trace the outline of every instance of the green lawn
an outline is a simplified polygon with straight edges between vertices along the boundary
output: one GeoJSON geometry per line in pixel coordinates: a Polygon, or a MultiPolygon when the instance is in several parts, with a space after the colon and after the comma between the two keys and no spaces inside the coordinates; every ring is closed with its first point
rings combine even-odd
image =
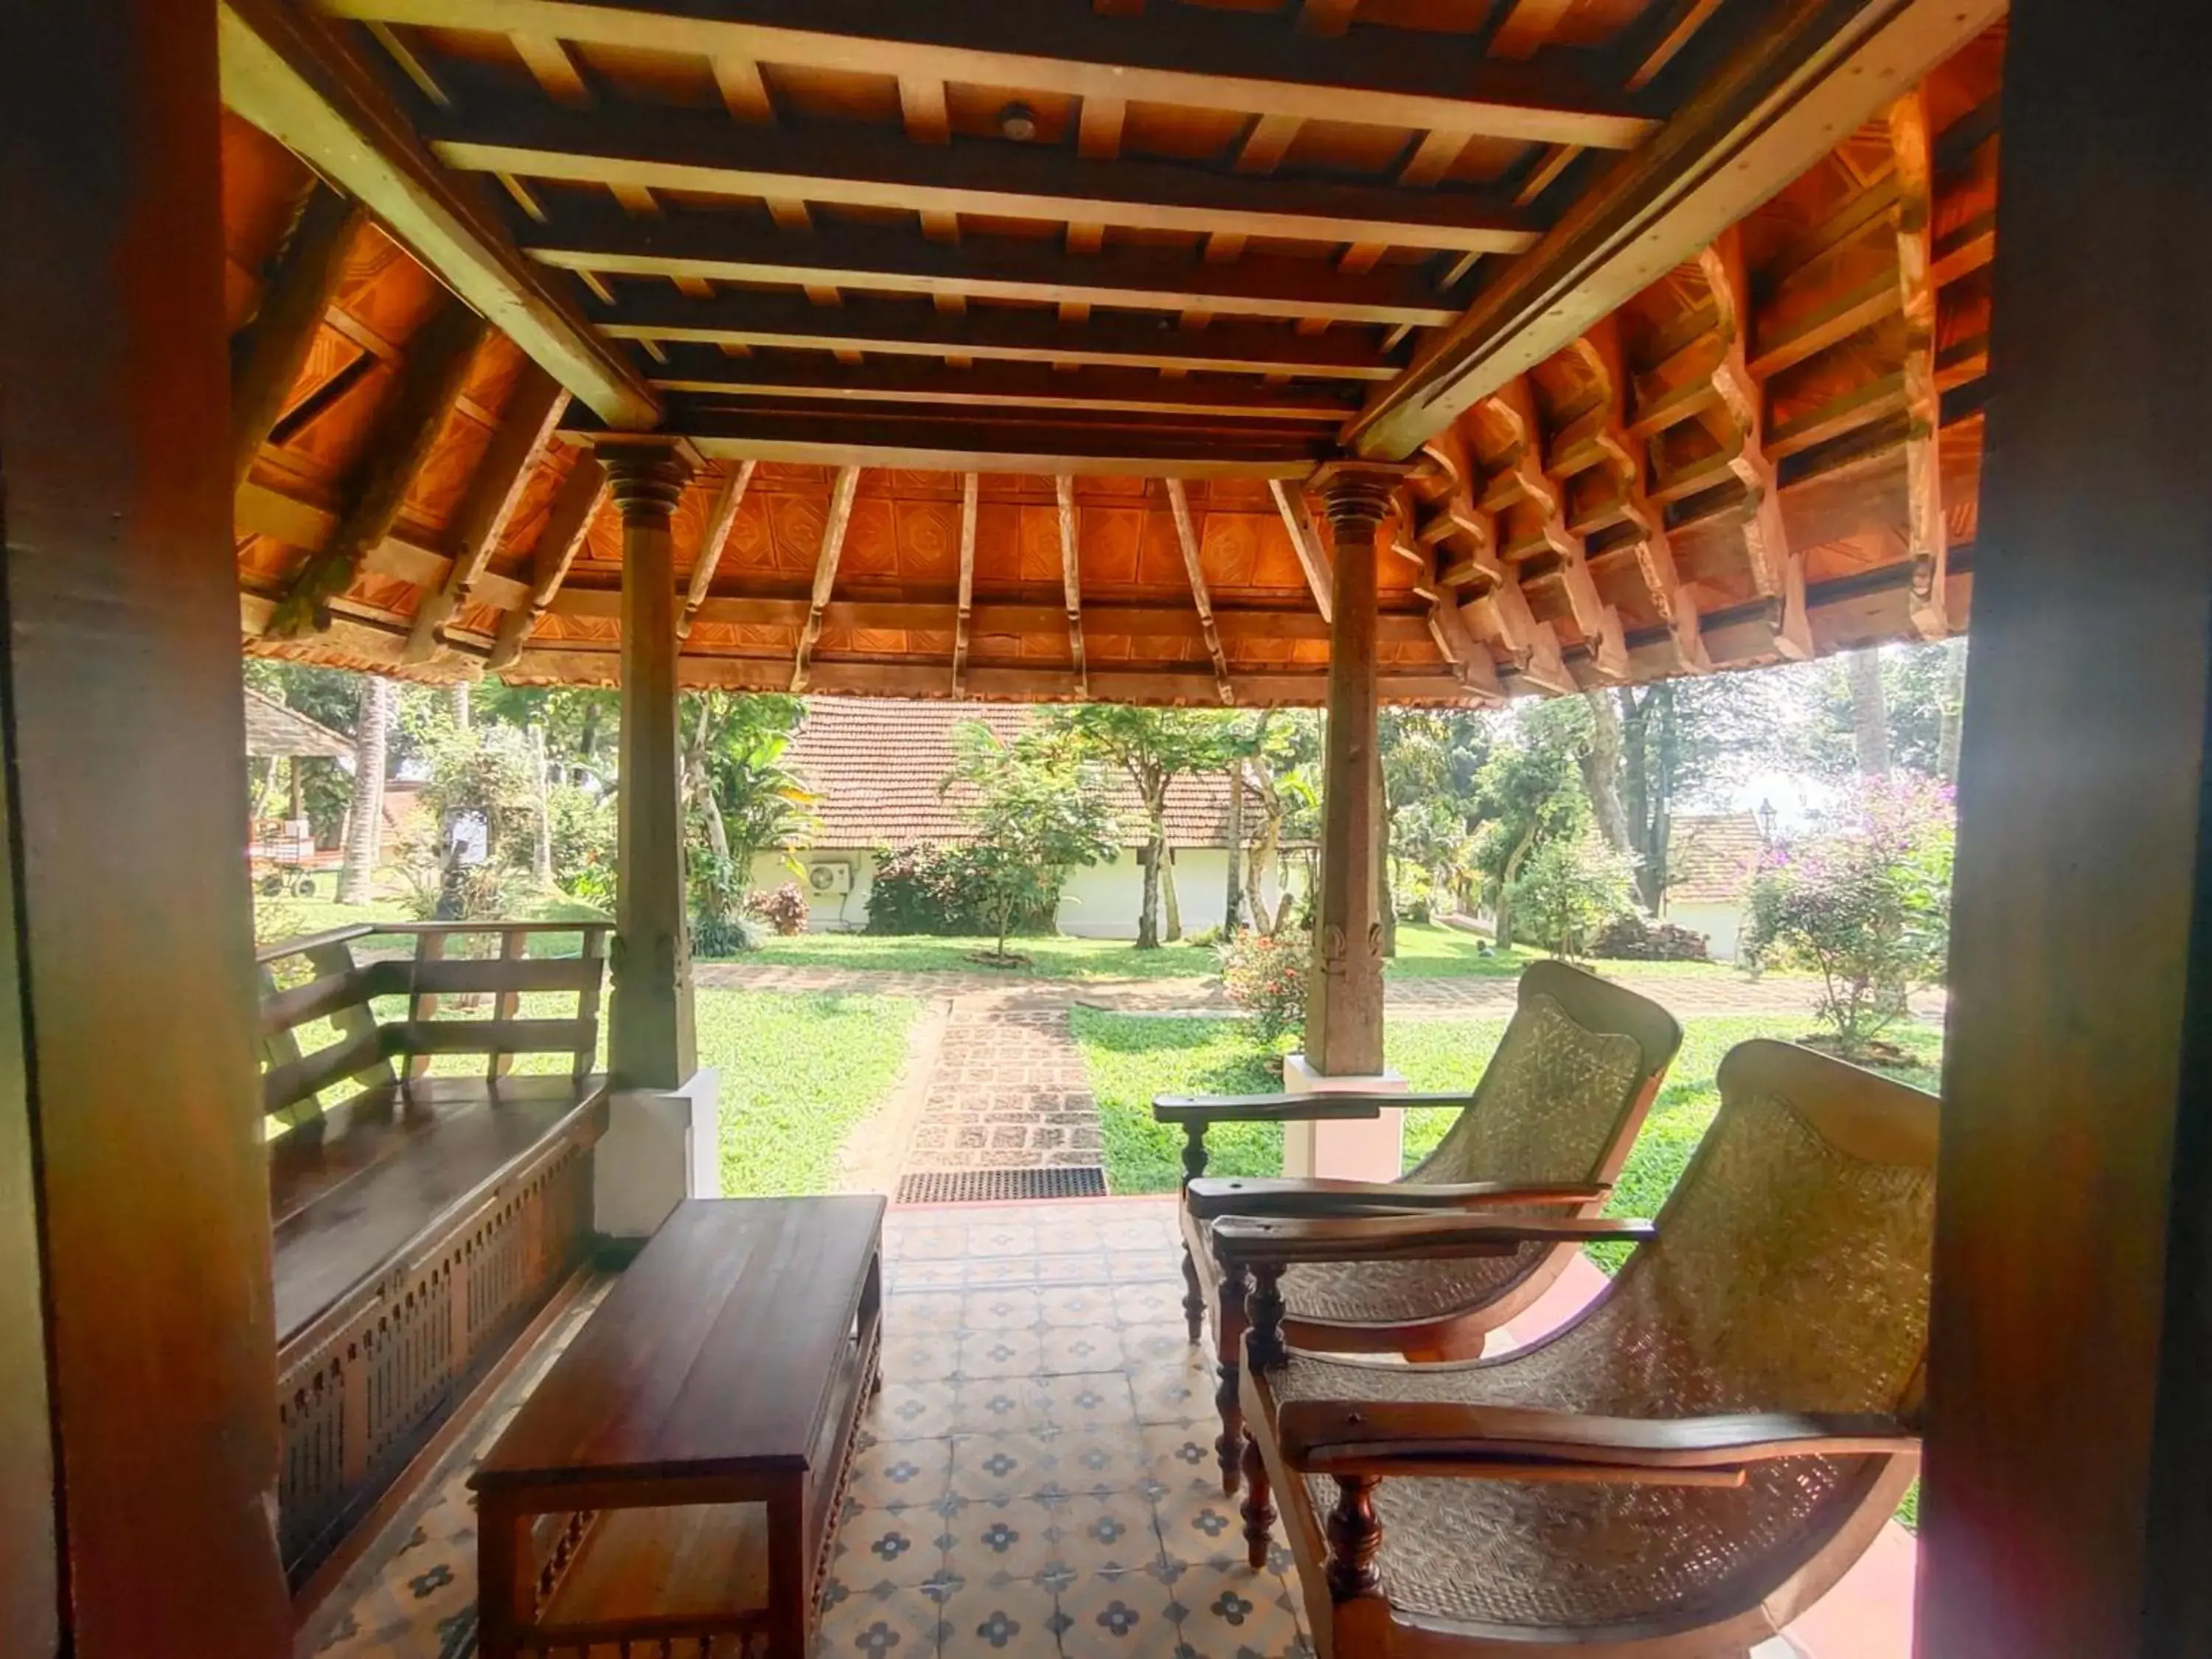
{"type": "MultiPolygon", "coordinates": [[[[1238,1020],[1161,1019],[1077,1008],[1071,1017],[1102,1112],[1108,1179],[1115,1192],[1170,1191],[1180,1179],[1181,1132],[1151,1121],[1152,1096],[1164,1092],[1260,1092],[1280,1086],[1275,1067],[1254,1050],[1238,1020]]],[[[1684,1044],[1621,1175],[1608,1214],[1643,1217],[1656,1214],[1719,1104],[1714,1074],[1729,1048],[1756,1036],[1796,1039],[1812,1028],[1808,1016],[1709,1017],[1686,1021],[1684,1044]]],[[[1472,1089],[1505,1028],[1503,1018],[1395,1021],[1387,1033],[1387,1059],[1418,1091],[1472,1089]]],[[[1273,1126],[1219,1126],[1208,1133],[1211,1174],[1272,1175],[1281,1170],[1281,1130],[1273,1126]]],[[[1917,1024],[1894,1028],[1889,1035],[1915,1061],[1894,1073],[1923,1088],[1935,1088],[1942,1033],[1917,1024]]],[[[1406,1117],[1405,1151],[1408,1167],[1437,1145],[1456,1113],[1450,1109],[1416,1109],[1406,1117]]],[[[1626,1247],[1591,1246],[1592,1257],[1609,1269],[1618,1267],[1626,1247]]]]}
{"type": "MultiPolygon", "coordinates": [[[[732,959],[742,963],[899,971],[1004,971],[1013,976],[1079,981],[1128,978],[1151,980],[1204,977],[1218,973],[1218,962],[1212,949],[1178,943],[1141,952],[1127,941],[1053,936],[1013,939],[1008,947],[1031,959],[1019,969],[987,969],[973,957],[994,948],[995,941],[983,939],[811,933],[766,939],[758,950],[732,959]]],[[[1394,978],[1515,977],[1538,954],[1519,951],[1486,954],[1487,942],[1464,932],[1436,925],[1405,923],[1398,927],[1398,955],[1385,966],[1394,978]]],[[[1667,975],[1719,976],[1735,970],[1711,963],[1601,963],[1591,964],[1600,971],[1620,969],[1667,975]]]]}

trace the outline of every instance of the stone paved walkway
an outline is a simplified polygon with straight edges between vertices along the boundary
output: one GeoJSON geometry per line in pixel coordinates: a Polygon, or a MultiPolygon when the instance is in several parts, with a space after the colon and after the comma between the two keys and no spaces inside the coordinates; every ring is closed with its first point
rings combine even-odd
{"type": "Polygon", "coordinates": [[[908,1155],[907,1169],[926,1170],[1097,1166],[1102,1155],[1101,1121],[1079,1051],[1071,1034],[1066,999],[1001,994],[962,997],[954,1001],[908,1155]]]}

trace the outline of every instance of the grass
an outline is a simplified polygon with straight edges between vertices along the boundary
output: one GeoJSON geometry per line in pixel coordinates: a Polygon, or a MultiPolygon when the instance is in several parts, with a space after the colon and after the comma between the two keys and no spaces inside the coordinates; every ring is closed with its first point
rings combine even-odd
{"type": "MultiPolygon", "coordinates": [[[[1155,1093],[1255,1093],[1280,1087],[1272,1060],[1255,1052],[1240,1021],[1228,1018],[1170,1019],[1113,1014],[1078,1007],[1071,1019],[1101,1109],[1109,1182],[1115,1192],[1173,1191],[1180,1178],[1180,1131],[1152,1122],[1149,1103],[1155,1093]]],[[[1729,1049],[1755,1036],[1795,1039],[1808,1033],[1809,1018],[1792,1015],[1711,1017],[1685,1021],[1685,1042],[1621,1175],[1607,1213],[1634,1217],[1655,1216],[1674,1185],[1719,1103],[1714,1073],[1729,1049]]],[[[1505,1029],[1504,1018],[1395,1021],[1386,1036],[1387,1062],[1405,1074],[1412,1089],[1421,1091],[1472,1089],[1505,1029]]],[[[1208,1133],[1210,1174],[1270,1176],[1281,1170],[1282,1133],[1278,1126],[1219,1126],[1208,1133]]],[[[1910,1055],[1912,1063],[1887,1070],[1919,1087],[1935,1089],[1942,1035],[1930,1026],[1894,1027],[1887,1036],[1910,1055]]],[[[1455,1108],[1409,1110],[1403,1127],[1407,1168],[1435,1147],[1456,1115],[1455,1108]]],[[[1608,1271],[1616,1270],[1626,1246],[1590,1246],[1592,1258],[1608,1271]]]]}
{"type": "MultiPolygon", "coordinates": [[[[1011,977],[1081,981],[1124,978],[1148,980],[1199,978],[1217,975],[1219,966],[1213,950],[1181,942],[1140,952],[1126,940],[1050,936],[1013,939],[1008,948],[1031,959],[1018,969],[986,969],[973,958],[994,948],[995,939],[812,933],[787,938],[769,938],[736,961],[766,964],[911,972],[942,971],[1005,972],[1011,977]]],[[[1487,942],[1464,932],[1432,924],[1401,923],[1397,933],[1398,955],[1385,966],[1389,976],[1399,979],[1477,977],[1515,978],[1537,954],[1516,950],[1486,953],[1487,942]]],[[[1598,963],[1592,965],[1601,971],[1624,970],[1643,975],[1690,977],[1722,975],[1733,970],[1712,963],[1598,963]]]]}
{"type": "Polygon", "coordinates": [[[816,1194],[828,1189],[836,1172],[837,1154],[856,1125],[885,1100],[904,1059],[908,1030],[921,1005],[912,999],[866,995],[702,990],[696,994],[699,1061],[720,1069],[722,1190],[728,1196],[816,1194]]]}

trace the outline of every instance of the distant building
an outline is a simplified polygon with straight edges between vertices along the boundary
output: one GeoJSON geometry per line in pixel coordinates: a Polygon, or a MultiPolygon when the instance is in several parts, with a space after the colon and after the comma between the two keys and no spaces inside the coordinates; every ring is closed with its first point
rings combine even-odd
{"type": "MultiPolygon", "coordinates": [[[[957,842],[968,834],[962,813],[964,789],[939,790],[955,763],[953,728],[979,720],[1002,738],[1012,738],[1036,720],[1031,711],[1009,705],[816,697],[784,758],[815,796],[816,830],[805,845],[759,855],[754,872],[755,887],[772,887],[791,878],[788,861],[796,860],[811,895],[811,929],[847,932],[864,927],[878,855],[912,842],[957,842]]],[[[1219,926],[1226,902],[1228,785],[1224,776],[1180,777],[1169,788],[1164,823],[1185,930],[1219,926]]],[[[1113,862],[1070,872],[1056,921],[1064,934],[1109,938],[1135,938],[1141,900],[1145,814],[1134,787],[1116,768],[1106,776],[1124,842],[1113,862]]],[[[1247,847],[1261,825],[1258,801],[1247,793],[1244,830],[1247,847]]],[[[1272,884],[1263,895],[1271,904],[1279,897],[1272,884]]]]}
{"type": "Polygon", "coordinates": [[[1745,906],[1764,843],[1759,820],[1751,811],[1678,816],[1672,824],[1668,861],[1668,881],[1662,898],[1662,920],[1706,936],[1711,955],[1717,960],[1735,961],[1745,919],[1745,906]]]}

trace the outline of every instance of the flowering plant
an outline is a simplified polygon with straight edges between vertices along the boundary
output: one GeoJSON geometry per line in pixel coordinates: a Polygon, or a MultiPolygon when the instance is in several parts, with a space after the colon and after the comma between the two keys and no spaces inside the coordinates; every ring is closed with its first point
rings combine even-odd
{"type": "Polygon", "coordinates": [[[1285,931],[1266,936],[1249,929],[1240,929],[1232,940],[1220,948],[1225,988],[1231,1000],[1251,1019],[1255,1035],[1264,1047],[1273,1048],[1285,1034],[1302,1029],[1311,946],[1310,937],[1285,931]]]}

